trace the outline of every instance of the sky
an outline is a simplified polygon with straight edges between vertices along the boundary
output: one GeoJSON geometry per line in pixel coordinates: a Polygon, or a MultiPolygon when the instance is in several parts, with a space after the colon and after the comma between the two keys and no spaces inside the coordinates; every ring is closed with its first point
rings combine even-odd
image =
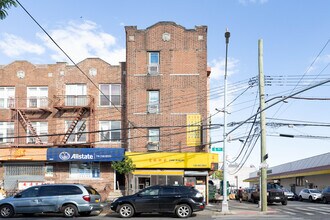
{"type": "MultiPolygon", "coordinates": [[[[76,63],[88,57],[98,57],[113,65],[125,60],[125,26],[135,26],[139,29],[145,29],[160,21],[172,21],[188,29],[193,29],[198,25],[206,25],[208,29],[207,55],[208,63],[212,70],[210,81],[210,110],[212,124],[223,124],[223,113],[219,112],[224,106],[224,65],[226,44],[224,34],[227,28],[231,34],[228,46],[227,82],[228,88],[226,95],[228,104],[226,117],[227,123],[236,124],[254,115],[259,105],[257,76],[258,78],[258,41],[262,39],[264,72],[266,79],[265,93],[268,106],[280,100],[279,96],[288,96],[309,86],[330,78],[330,42],[330,1],[324,0],[171,0],[164,1],[146,0],[122,0],[118,1],[98,0],[91,1],[75,0],[18,0],[24,7],[76,63]]],[[[288,99],[273,106],[265,111],[267,123],[274,123],[266,127],[266,149],[269,167],[329,152],[330,148],[330,113],[329,100],[315,100],[329,98],[329,84],[325,84],[296,95],[304,99],[288,99]],[[290,134],[293,138],[281,137],[280,134],[290,134]]],[[[65,61],[71,64],[20,6],[9,9],[7,18],[0,21],[0,65],[6,65],[16,60],[27,60],[35,64],[48,64],[65,61]]],[[[254,165],[257,169],[260,164],[260,139],[247,138],[249,132],[257,134],[260,130],[247,123],[234,130],[235,126],[227,126],[228,140],[226,144],[227,160],[245,166],[254,165]],[[247,143],[243,149],[243,141],[247,143]]],[[[219,142],[212,146],[223,147],[223,128],[211,130],[211,142],[219,142]]],[[[234,169],[228,172],[234,174],[236,170],[234,169]]]]}

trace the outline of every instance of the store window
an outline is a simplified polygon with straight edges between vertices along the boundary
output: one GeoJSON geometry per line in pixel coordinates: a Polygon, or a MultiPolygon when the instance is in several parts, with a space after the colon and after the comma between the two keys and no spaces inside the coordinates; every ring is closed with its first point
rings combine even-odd
{"type": "Polygon", "coordinates": [[[100,91],[101,91],[99,95],[100,95],[99,98],[100,106],[120,106],[121,104],[121,85],[119,84],[100,84],[100,91]]]}
{"type": "Polygon", "coordinates": [[[120,142],[121,138],[121,121],[100,121],[99,123],[100,137],[100,141],[105,142],[120,142]]]}
{"type": "Polygon", "coordinates": [[[70,163],[70,178],[84,179],[95,178],[100,178],[100,163],[75,162],[71,162],[73,163],[70,163]]]}
{"type": "Polygon", "coordinates": [[[11,108],[15,107],[15,88],[13,87],[0,87],[0,109],[3,108],[11,108]]]}
{"type": "Polygon", "coordinates": [[[0,122],[0,143],[13,143],[14,141],[14,139],[9,137],[13,137],[14,135],[14,123],[12,122],[0,122]]]}

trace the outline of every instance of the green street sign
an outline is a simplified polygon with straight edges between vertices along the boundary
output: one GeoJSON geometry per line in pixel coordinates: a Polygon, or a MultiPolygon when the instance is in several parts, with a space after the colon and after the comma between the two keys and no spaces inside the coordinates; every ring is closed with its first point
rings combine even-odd
{"type": "Polygon", "coordinates": [[[216,152],[222,152],[223,150],[223,148],[221,147],[213,147],[212,146],[211,151],[216,152]]]}

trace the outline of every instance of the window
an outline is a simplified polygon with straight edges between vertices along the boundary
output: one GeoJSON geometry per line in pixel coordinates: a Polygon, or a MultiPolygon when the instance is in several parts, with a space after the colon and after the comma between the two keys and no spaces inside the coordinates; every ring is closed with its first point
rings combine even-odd
{"type": "Polygon", "coordinates": [[[30,108],[48,107],[48,87],[28,87],[27,90],[27,106],[30,108]]]}
{"type": "Polygon", "coordinates": [[[120,142],[121,138],[121,121],[100,121],[99,123],[100,137],[100,141],[105,142],[120,142]]]}
{"type": "Polygon", "coordinates": [[[121,102],[121,85],[119,84],[102,84],[100,85],[100,89],[102,92],[102,93],[100,92],[100,106],[120,106],[121,102]]]}
{"type": "Polygon", "coordinates": [[[159,134],[160,132],[159,128],[150,128],[148,131],[148,141],[154,143],[156,143],[154,142],[158,143],[160,138],[159,139],[159,134]]]}
{"type": "Polygon", "coordinates": [[[14,123],[12,122],[0,122],[0,143],[13,143],[14,141],[14,139],[8,137],[13,137],[14,135],[14,123]]]}
{"type": "Polygon", "coordinates": [[[296,186],[304,186],[305,180],[304,182],[304,177],[296,177],[296,186]]]}
{"type": "Polygon", "coordinates": [[[66,106],[86,106],[87,104],[87,89],[85,84],[69,84],[67,85],[66,86],[66,96],[65,100],[66,106]]]}
{"type": "Polygon", "coordinates": [[[147,189],[141,192],[140,195],[145,196],[155,196],[159,194],[159,189],[157,188],[150,188],[148,189],[147,189]]]}
{"type": "Polygon", "coordinates": [[[100,164],[98,163],[91,163],[73,162],[75,163],[70,163],[70,178],[100,178],[100,164]]]}
{"type": "Polygon", "coordinates": [[[0,108],[13,108],[15,105],[15,88],[13,87],[0,87],[0,108]]]}
{"type": "Polygon", "coordinates": [[[38,186],[34,187],[31,187],[25,190],[20,193],[21,196],[19,197],[23,198],[36,197],[38,196],[38,192],[39,188],[38,186]]]}
{"type": "Polygon", "coordinates": [[[148,72],[150,74],[158,74],[159,72],[159,52],[149,52],[148,55],[149,55],[149,59],[148,72]]]}
{"type": "MultiPolygon", "coordinates": [[[[48,122],[31,122],[32,127],[35,129],[37,135],[47,135],[48,133],[48,122]]],[[[34,137],[28,137],[27,139],[27,143],[36,143],[36,138],[34,137]]],[[[48,137],[46,136],[41,136],[40,138],[42,143],[48,143],[48,137]]],[[[33,135],[29,129],[28,128],[27,133],[28,136],[32,136],[33,135]]]]}
{"type": "Polygon", "coordinates": [[[159,113],[159,91],[148,91],[148,113],[154,113],[152,114],[159,113]]]}
{"type": "MultiPolygon", "coordinates": [[[[82,120],[80,121],[78,121],[75,127],[72,132],[72,133],[69,137],[67,142],[70,143],[85,143],[87,139],[87,134],[81,132],[85,132],[87,131],[86,127],[86,121],[82,120]]],[[[66,132],[71,125],[72,123],[72,121],[66,121],[65,124],[65,130],[66,132]]]]}

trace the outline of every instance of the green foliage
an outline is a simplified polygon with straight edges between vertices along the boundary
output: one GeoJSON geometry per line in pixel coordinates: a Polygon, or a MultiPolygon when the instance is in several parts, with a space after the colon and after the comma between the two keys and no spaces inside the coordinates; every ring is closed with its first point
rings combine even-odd
{"type": "Polygon", "coordinates": [[[1,20],[5,19],[8,14],[6,10],[10,8],[12,6],[18,7],[17,6],[17,4],[15,0],[0,0],[0,18],[1,20]]]}
{"type": "Polygon", "coordinates": [[[212,174],[212,178],[215,179],[223,180],[223,171],[222,170],[218,170],[216,171],[212,174]]]}
{"type": "Polygon", "coordinates": [[[116,170],[118,173],[123,174],[128,174],[134,171],[135,169],[135,165],[133,163],[132,159],[128,158],[130,157],[125,156],[124,160],[120,161],[113,162],[111,166],[112,166],[112,168],[116,170]]]}

